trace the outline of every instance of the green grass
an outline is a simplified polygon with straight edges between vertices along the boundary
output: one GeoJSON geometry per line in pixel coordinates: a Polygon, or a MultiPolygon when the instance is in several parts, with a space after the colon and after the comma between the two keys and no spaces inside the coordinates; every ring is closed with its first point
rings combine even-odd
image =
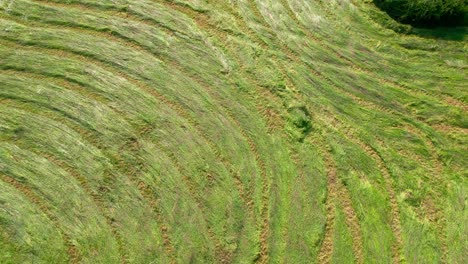
{"type": "Polygon", "coordinates": [[[467,129],[466,49],[465,28],[423,30],[398,24],[368,1],[241,0],[231,1],[200,0],[104,1],[0,0],[0,248],[0,263],[315,263],[322,252],[334,263],[463,263],[467,261],[466,223],[467,129]],[[326,237],[331,237],[332,247],[323,246],[326,237]],[[326,210],[326,202],[335,209],[326,210]]]}

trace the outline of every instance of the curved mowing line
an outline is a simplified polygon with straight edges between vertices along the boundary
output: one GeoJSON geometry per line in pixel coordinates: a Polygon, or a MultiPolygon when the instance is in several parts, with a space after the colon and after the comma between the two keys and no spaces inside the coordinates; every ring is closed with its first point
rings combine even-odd
{"type": "MultiPolygon", "coordinates": [[[[269,202],[269,188],[268,177],[266,171],[265,165],[263,161],[260,156],[254,141],[250,138],[237,120],[234,115],[229,109],[222,107],[228,115],[232,121],[236,124],[240,131],[242,135],[247,141],[249,145],[251,151],[254,155],[257,165],[260,169],[263,183],[262,188],[262,217],[260,237],[260,253],[257,259],[258,262],[264,263],[268,261],[268,246],[267,241],[269,234],[269,222],[268,224],[269,212],[268,208],[269,202]]],[[[199,27],[206,30],[209,25],[207,22],[208,19],[202,15],[204,18],[202,22],[198,16],[193,16],[194,11],[184,6],[176,4],[172,2],[166,3],[171,7],[176,9],[192,18],[192,20],[196,22],[199,27]]]]}
{"type": "Polygon", "coordinates": [[[340,179],[337,183],[338,183],[338,196],[346,218],[346,223],[351,232],[352,238],[353,251],[356,259],[356,263],[360,264],[364,264],[363,245],[361,227],[360,228],[359,220],[357,216],[354,208],[352,202],[348,189],[344,186],[340,179]]]}
{"type": "MultiPolygon", "coordinates": [[[[401,263],[401,249],[403,244],[401,234],[401,226],[398,205],[393,187],[392,188],[393,182],[390,173],[379,153],[371,147],[363,142],[355,136],[351,128],[347,126],[343,126],[343,123],[339,120],[331,113],[326,109],[321,109],[325,112],[322,114],[313,114],[314,120],[318,121],[320,125],[334,131],[338,129],[343,132],[342,134],[350,141],[360,146],[363,151],[369,156],[373,158],[377,164],[380,171],[385,180],[386,189],[389,194],[391,211],[391,226],[396,240],[392,248],[393,263],[401,263]]],[[[324,256],[325,259],[327,257],[324,253],[319,256],[324,256]]],[[[359,261],[360,256],[357,256],[359,261]]],[[[353,248],[355,247],[353,242],[353,248]]]]}
{"type": "MultiPolygon", "coordinates": [[[[155,202],[148,190],[150,189],[140,180],[136,185],[137,178],[134,174],[138,174],[136,170],[131,170],[127,175],[128,179],[132,185],[137,187],[141,194],[149,203],[157,217],[158,221],[156,221],[161,227],[161,231],[163,238],[163,242],[168,254],[172,258],[170,263],[175,263],[174,249],[167,233],[167,224],[164,223],[162,215],[157,206],[157,202],[155,202]]],[[[109,216],[105,214],[102,208],[102,197],[90,190],[88,184],[84,178],[75,171],[73,174],[83,186],[82,186],[92,197],[96,204],[100,206],[99,208],[108,221],[108,223],[119,244],[120,249],[123,254],[121,257],[122,263],[128,263],[128,253],[125,253],[122,239],[115,229],[115,225],[109,220],[109,216]]],[[[117,157],[120,163],[122,172],[128,168],[133,168],[133,164],[127,164],[119,157],[117,157]]],[[[40,103],[33,101],[28,101],[28,103],[37,104],[41,107],[44,107],[54,113],[56,113],[55,109],[47,107],[40,103]]],[[[89,135],[84,135],[82,131],[68,127],[71,129],[80,134],[85,138],[89,138],[89,135]]],[[[149,129],[147,128],[140,129],[139,135],[141,136],[145,133],[148,133],[149,129]]],[[[63,122],[63,120],[50,117],[45,117],[59,122],[63,122]]],[[[63,162],[55,159],[55,163],[63,164],[63,162]]],[[[139,168],[143,168],[144,163],[139,163],[139,168]]],[[[68,165],[66,172],[71,169],[68,165]]],[[[69,116],[65,116],[66,119],[69,116]]],[[[132,150],[136,152],[136,149],[132,150]]]]}
{"type": "MultiPolygon", "coordinates": [[[[383,165],[384,163],[379,155],[371,155],[374,154],[378,154],[375,152],[370,152],[363,148],[367,153],[377,161],[382,174],[386,180],[387,184],[387,191],[389,192],[392,211],[392,229],[394,232],[396,238],[396,242],[393,248],[393,258],[395,263],[400,263],[400,254],[402,242],[401,233],[401,226],[399,216],[398,206],[396,201],[395,194],[390,182],[391,178],[387,168],[383,165]]],[[[288,54],[290,58],[297,62],[308,65],[308,63],[303,61],[296,56],[296,52],[292,50],[289,47],[285,46],[282,49],[288,54]]],[[[342,90],[334,84],[332,80],[328,77],[316,71],[312,68],[309,68],[315,76],[321,77],[334,87],[342,90]]],[[[263,18],[255,4],[251,7],[257,10],[253,12],[262,18],[263,18]]],[[[352,246],[362,253],[362,251],[359,246],[359,241],[356,247],[352,246]]],[[[362,259],[362,254],[357,254],[358,259],[362,259]]],[[[360,245],[362,246],[362,242],[360,245]]]]}
{"type": "MultiPolygon", "coordinates": [[[[176,263],[175,259],[174,252],[170,239],[167,234],[167,225],[164,221],[162,216],[158,208],[156,207],[157,203],[152,197],[152,195],[148,192],[149,188],[145,184],[145,183],[139,180],[137,184],[136,170],[130,170],[129,172],[127,168],[132,168],[136,167],[130,164],[126,164],[120,156],[118,158],[119,164],[120,170],[126,172],[127,179],[131,184],[132,186],[136,186],[142,196],[148,203],[155,214],[157,219],[156,223],[160,226],[161,231],[163,239],[163,243],[166,249],[166,252],[171,259],[171,263],[176,263]]],[[[129,263],[128,256],[128,252],[124,251],[125,245],[121,236],[117,232],[115,224],[114,225],[111,220],[109,224],[114,235],[116,235],[116,240],[119,244],[119,247],[123,247],[121,253],[122,251],[121,259],[122,263],[129,263]]],[[[97,200],[96,202],[102,205],[103,201],[102,197],[98,195],[91,191],[90,190],[91,196],[97,200]]],[[[60,119],[56,119],[47,115],[39,115],[45,118],[54,120],[54,121],[63,123],[65,121],[60,119]]],[[[84,138],[88,138],[90,135],[83,135],[82,131],[69,127],[72,131],[73,130],[79,134],[84,138]]],[[[141,129],[140,136],[144,133],[148,132],[148,129],[141,129]]],[[[139,162],[139,168],[143,168],[143,164],[139,162]]],[[[111,176],[107,174],[107,178],[112,180],[111,176]]],[[[109,216],[103,212],[106,218],[109,216]]],[[[103,150],[101,147],[97,147],[98,149],[103,150]]],[[[132,146],[126,149],[132,149],[132,146]]],[[[60,161],[56,160],[54,161],[61,163],[60,161]]],[[[26,112],[28,110],[22,109],[26,112]]],[[[122,145],[126,147],[126,144],[122,145]]],[[[137,151],[134,148],[133,151],[137,151]]],[[[38,113],[34,113],[38,115],[38,113]]]]}
{"type": "MultiPolygon", "coordinates": [[[[266,42],[261,38],[246,24],[240,13],[237,9],[235,9],[230,5],[222,5],[227,9],[228,9],[236,21],[238,26],[240,26],[242,31],[241,33],[247,37],[247,38],[251,38],[251,41],[255,43],[265,50],[269,49],[270,47],[267,42],[266,42]]],[[[208,0],[206,1],[210,3],[217,0],[208,0]]]]}
{"type": "MultiPolygon", "coordinates": [[[[267,241],[269,233],[269,226],[268,222],[269,214],[268,206],[269,202],[269,183],[265,165],[264,161],[260,157],[256,144],[243,128],[235,116],[229,109],[225,108],[226,112],[230,118],[237,126],[239,128],[243,138],[247,140],[249,147],[251,151],[254,155],[255,159],[257,165],[260,169],[263,183],[262,188],[262,214],[261,212],[262,218],[260,238],[260,254],[257,260],[262,263],[268,262],[268,248],[267,241]]],[[[195,17],[196,24],[202,24],[195,17]]],[[[185,11],[188,8],[184,8],[185,11]]]]}
{"type": "Polygon", "coordinates": [[[444,210],[444,205],[440,201],[440,195],[446,191],[447,185],[442,176],[444,167],[437,152],[437,150],[429,136],[426,134],[421,134],[422,130],[416,130],[409,126],[405,126],[404,129],[422,139],[428,148],[431,155],[433,177],[429,177],[429,181],[432,182],[431,187],[434,191],[434,198],[436,201],[436,209],[432,212],[427,212],[430,214],[428,217],[437,227],[437,231],[439,239],[441,243],[442,254],[441,259],[441,263],[447,263],[448,249],[446,227],[447,229],[447,221],[445,217],[444,210]]]}
{"type": "Polygon", "coordinates": [[[92,190],[87,179],[79,173],[64,161],[58,158],[51,154],[43,152],[37,152],[33,150],[27,149],[38,156],[46,159],[53,164],[60,168],[61,168],[74,178],[80,185],[83,190],[91,199],[100,213],[103,215],[106,220],[106,222],[110,229],[118,245],[119,253],[121,255],[122,263],[129,263],[126,259],[122,237],[121,237],[111,219],[108,213],[106,213],[104,202],[102,197],[97,192],[92,190]]]}
{"type": "MultiPolygon", "coordinates": [[[[249,144],[251,148],[252,152],[256,153],[257,164],[259,164],[262,169],[262,176],[264,180],[263,189],[264,194],[262,198],[263,202],[262,219],[263,217],[262,230],[260,236],[260,253],[256,261],[263,263],[268,262],[268,246],[269,226],[268,222],[269,214],[267,207],[269,203],[270,198],[265,196],[265,192],[269,192],[269,186],[267,182],[267,177],[265,167],[265,165],[259,156],[255,145],[251,139],[246,135],[244,136],[249,139],[249,144]]],[[[193,11],[188,11],[188,13],[193,13],[193,11]]],[[[196,21],[196,17],[192,18],[196,21]]],[[[263,47],[265,45],[259,44],[263,47]]],[[[187,12],[186,10],[181,12],[187,12]]],[[[244,23],[240,23],[241,26],[244,23]]],[[[203,24],[202,22],[198,24],[203,24]]],[[[258,42],[261,43],[263,42],[258,42]]]]}
{"type": "MultiPolygon", "coordinates": [[[[218,148],[213,147],[213,153],[218,156],[218,159],[222,161],[231,174],[234,175],[235,182],[240,193],[241,197],[246,204],[247,208],[249,209],[249,213],[250,217],[253,217],[253,202],[247,199],[243,186],[238,174],[234,170],[231,164],[219,153],[218,148]]],[[[170,254],[173,254],[174,250],[170,241],[170,239],[167,234],[167,229],[166,225],[162,224],[161,230],[163,233],[164,239],[164,243],[170,254]]],[[[150,132],[152,128],[147,128],[142,130],[141,131],[141,136],[150,132]]],[[[145,187],[139,191],[145,191],[149,190],[148,186],[144,185],[140,185],[143,183],[139,183],[138,187],[145,187]]],[[[159,222],[163,223],[162,217],[156,207],[155,213],[156,212],[160,220],[159,222]]],[[[33,77],[44,77],[39,74],[32,74],[33,77]]],[[[149,193],[145,193],[146,198],[150,197],[149,193]]],[[[59,80],[63,83],[67,83],[67,80],[59,80]]],[[[48,79],[54,79],[53,77],[48,79]]],[[[152,204],[156,204],[153,201],[152,204]]],[[[14,72],[17,73],[22,73],[20,72],[14,72]]],[[[56,80],[50,80],[53,81],[58,81],[56,80]]],[[[57,79],[58,77],[54,78],[57,79]]]]}
{"type": "Polygon", "coordinates": [[[51,155],[43,153],[44,157],[52,163],[68,172],[71,175],[79,182],[84,192],[89,195],[99,211],[103,215],[106,220],[107,225],[109,226],[112,233],[117,243],[121,261],[124,264],[129,263],[128,258],[128,254],[126,253],[124,241],[117,228],[110,216],[106,211],[103,198],[98,192],[92,190],[89,185],[88,181],[74,169],[63,161],[51,155]]]}
{"type": "MultiPolygon", "coordinates": [[[[198,27],[209,33],[211,37],[219,39],[224,45],[217,47],[224,49],[225,53],[229,53],[232,60],[234,60],[239,67],[238,73],[242,76],[246,78],[256,91],[248,91],[248,98],[253,104],[257,106],[257,111],[268,126],[268,133],[281,132],[281,129],[284,125],[284,121],[277,111],[263,107],[270,102],[278,103],[277,100],[269,90],[263,89],[255,77],[254,73],[244,70],[246,63],[238,59],[228,42],[228,38],[231,32],[226,32],[215,25],[205,13],[201,13],[187,7],[174,4],[171,0],[170,4],[180,12],[185,14],[197,23],[198,27]],[[259,101],[262,103],[254,103],[259,101]]],[[[253,38],[255,43],[265,50],[269,49],[266,43],[257,36],[250,28],[246,26],[238,13],[229,6],[227,7],[236,20],[237,25],[241,27],[243,31],[242,34],[249,38],[253,38]]]]}
{"type": "Polygon", "coordinates": [[[65,244],[68,248],[67,252],[71,263],[78,263],[82,260],[79,252],[69,236],[63,229],[60,225],[60,223],[55,215],[51,213],[49,209],[42,199],[38,196],[30,189],[25,185],[19,182],[15,179],[0,172],[0,180],[13,187],[21,193],[32,203],[37,206],[40,210],[54,225],[61,235],[63,239],[65,244]]]}
{"type": "Polygon", "coordinates": [[[81,84],[65,78],[53,77],[43,74],[30,71],[22,70],[18,70],[13,68],[5,69],[1,69],[2,65],[0,63],[0,74],[14,77],[19,80],[20,78],[15,77],[21,77],[30,79],[35,80],[39,80],[64,88],[67,90],[72,91],[86,98],[91,101],[94,101],[107,106],[115,112],[121,114],[122,112],[118,109],[114,108],[106,103],[110,101],[100,94],[95,92],[91,91],[81,84]]]}
{"type": "Polygon", "coordinates": [[[230,258],[229,254],[221,245],[220,241],[216,237],[210,226],[206,217],[206,211],[200,198],[197,194],[196,188],[188,175],[191,175],[184,168],[180,163],[178,159],[174,153],[166,150],[159,142],[152,140],[152,144],[153,143],[169,158],[174,166],[175,171],[182,177],[184,183],[187,187],[189,191],[190,196],[196,203],[197,207],[200,211],[206,226],[210,240],[212,241],[215,247],[216,258],[221,262],[225,262],[225,258],[229,259],[230,258]]]}
{"type": "MultiPolygon", "coordinates": [[[[190,116],[189,114],[185,112],[182,108],[175,104],[156,92],[156,91],[149,88],[144,85],[147,89],[141,89],[143,90],[157,98],[160,101],[166,103],[170,108],[174,110],[182,117],[186,118],[189,122],[190,123],[197,123],[190,116]]],[[[126,75],[125,80],[126,79],[134,84],[138,83],[140,84],[135,86],[139,87],[143,87],[141,82],[133,79],[126,75]]],[[[101,63],[96,63],[96,62],[92,60],[94,64],[96,64],[101,67],[109,71],[110,72],[114,72],[108,70],[107,67],[102,67],[101,63]]],[[[80,60],[83,60],[88,61],[92,59],[86,58],[87,59],[80,58],[80,60]]],[[[49,50],[54,50],[56,49],[45,48],[43,48],[49,50]]],[[[84,55],[73,55],[76,56],[81,57],[84,55]]],[[[126,74],[124,74],[119,71],[120,75],[124,75],[126,74]]],[[[197,127],[193,127],[196,129],[197,131],[197,127]]],[[[64,52],[67,53],[69,52],[64,52]]]]}
{"type": "MultiPolygon", "coordinates": [[[[192,19],[199,28],[209,33],[210,37],[216,38],[224,43],[228,43],[227,36],[228,38],[229,33],[222,30],[210,21],[210,17],[204,12],[192,9],[185,5],[168,0],[153,0],[174,9],[192,19]]],[[[261,89],[257,81],[253,78],[254,74],[252,73],[244,73],[242,69],[245,63],[239,60],[230,49],[230,45],[226,45],[222,46],[217,46],[231,55],[230,58],[236,61],[239,66],[241,71],[239,72],[242,76],[247,78],[257,91],[255,92],[263,95],[249,100],[256,101],[262,101],[264,105],[266,101],[264,97],[270,97],[273,95],[266,94],[266,91],[260,91],[261,89]]],[[[257,104],[257,112],[259,112],[268,125],[268,132],[272,134],[274,130],[279,130],[283,122],[277,119],[280,119],[279,114],[275,113],[273,110],[264,108],[261,104],[257,104]]],[[[260,40],[257,44],[266,49],[267,49],[266,45],[260,40]]],[[[252,32],[249,28],[241,27],[248,32],[252,32]]],[[[199,78],[201,84],[205,84],[206,82],[200,79],[199,78]]],[[[230,111],[228,108],[224,107],[226,111],[230,111]]],[[[240,22],[239,25],[244,26],[240,22]]],[[[257,35],[249,36],[247,37],[252,37],[257,35]]],[[[256,95],[250,95],[251,97],[256,95]]]]}
{"type": "MultiPolygon", "coordinates": [[[[161,95],[159,94],[154,90],[145,86],[140,82],[129,77],[129,76],[125,78],[137,87],[139,87],[144,91],[154,96],[155,98],[164,103],[177,113],[182,117],[186,119],[190,122],[197,123],[190,117],[191,116],[187,113],[180,107],[174,103],[173,103],[161,95]],[[143,87],[147,87],[145,89],[141,88],[143,87]]],[[[96,64],[101,67],[107,70],[107,67],[102,67],[101,63],[99,62],[97,62],[93,63],[96,64]]],[[[88,61],[90,59],[88,58],[80,58],[80,60],[88,61]]],[[[83,56],[77,55],[73,55],[73,57],[81,57],[83,56]]],[[[48,50],[50,49],[46,48],[44,49],[48,50]]],[[[63,54],[59,55],[63,57],[63,54]]],[[[195,126],[194,129],[198,129],[195,126]]],[[[112,73],[113,72],[108,70],[108,71],[112,73]]]]}
{"type": "MultiPolygon", "coordinates": [[[[162,235],[163,244],[167,255],[169,256],[171,264],[177,263],[174,246],[168,233],[168,225],[169,224],[165,223],[163,215],[158,206],[158,202],[154,199],[154,193],[151,189],[143,180],[139,180],[137,176],[139,172],[144,171],[147,166],[141,159],[137,159],[137,164],[135,165],[129,164],[117,153],[118,168],[126,174],[130,182],[134,186],[136,186],[142,196],[148,203],[148,204],[156,215],[156,222],[160,227],[160,231],[162,235]]],[[[121,150],[126,149],[133,152],[137,152],[140,148],[138,139],[130,141],[120,147],[121,150]]],[[[150,133],[152,129],[150,126],[139,131],[139,138],[143,137],[145,134],[150,133]]],[[[134,157],[138,157],[138,155],[133,155],[134,157]]]]}
{"type": "MultiPolygon", "coordinates": [[[[65,3],[58,2],[55,0],[50,1],[46,0],[28,0],[36,3],[41,5],[54,7],[61,8],[73,8],[84,11],[95,10],[99,10],[99,14],[105,14],[110,17],[114,16],[119,18],[128,21],[145,24],[151,27],[157,27],[169,35],[178,37],[182,36],[185,38],[192,38],[194,37],[187,34],[161,22],[154,17],[147,16],[132,9],[128,7],[122,8],[115,6],[103,6],[98,2],[90,3],[92,2],[85,3],[81,3],[75,0],[68,1],[65,3]]],[[[128,40],[134,41],[130,39],[128,40]]]]}
{"type": "MultiPolygon", "coordinates": [[[[139,190],[141,195],[147,200],[158,220],[157,224],[161,226],[161,231],[163,235],[163,242],[166,248],[168,256],[172,258],[170,263],[176,263],[170,239],[167,234],[167,229],[159,210],[156,206],[157,204],[148,192],[146,187],[143,182],[139,181],[136,185],[135,176],[136,171],[130,171],[134,174],[130,173],[126,174],[129,182],[139,190]]],[[[82,186],[85,192],[89,193],[92,198],[95,202],[98,208],[103,214],[106,219],[117,242],[119,247],[119,252],[121,252],[121,263],[129,263],[128,256],[128,252],[124,251],[125,246],[124,241],[116,229],[116,225],[110,220],[109,215],[105,213],[102,196],[101,196],[90,190],[87,181],[75,171],[73,177],[80,177],[77,179],[80,183],[84,182],[82,186]]],[[[55,164],[63,164],[63,162],[47,154],[47,159],[52,161],[55,164]]],[[[84,135],[83,131],[67,126],[69,128],[79,134],[84,138],[89,138],[88,134],[84,135]]],[[[54,118],[47,115],[39,115],[63,124],[64,120],[54,118]]],[[[129,164],[123,164],[120,169],[124,172],[127,168],[131,168],[135,167],[129,164]]],[[[67,164],[64,170],[70,173],[69,170],[73,170],[67,164]]],[[[97,146],[98,149],[102,150],[102,147],[97,146]]],[[[108,179],[113,178],[108,175],[107,176],[108,179]]],[[[22,110],[28,112],[26,108],[22,110]]],[[[123,162],[121,158],[119,161],[123,162]]],[[[142,131],[148,131],[143,129],[142,131]]]]}
{"type": "Polygon", "coordinates": [[[382,175],[385,180],[385,185],[390,198],[391,216],[391,225],[393,233],[395,237],[395,241],[392,247],[392,253],[393,263],[401,263],[401,251],[403,243],[401,233],[401,228],[400,215],[398,205],[396,198],[395,192],[393,188],[393,181],[390,173],[384,161],[379,152],[369,145],[363,142],[357,137],[355,135],[351,128],[344,128],[342,122],[333,116],[330,118],[331,122],[325,120],[325,124],[333,129],[333,127],[338,127],[342,131],[344,136],[350,141],[360,146],[361,149],[365,151],[367,155],[373,159],[376,163],[382,175]]]}
{"type": "MultiPolygon", "coordinates": [[[[353,251],[356,263],[360,264],[364,263],[363,245],[361,228],[354,208],[352,202],[349,192],[337,175],[336,163],[327,147],[319,145],[327,140],[324,137],[320,142],[312,142],[313,145],[321,146],[319,149],[323,156],[327,170],[327,189],[328,189],[326,202],[327,216],[327,220],[324,239],[321,246],[317,259],[317,263],[331,263],[331,259],[333,255],[333,247],[334,223],[336,206],[335,203],[339,203],[342,207],[346,217],[346,224],[351,232],[353,251]]],[[[320,124],[321,129],[326,129],[324,124],[320,124]]]]}
{"type": "MultiPolygon", "coordinates": [[[[88,28],[84,29],[79,26],[66,26],[60,25],[59,29],[60,28],[66,28],[72,30],[77,30],[81,32],[89,33],[88,31],[91,29],[93,35],[100,35],[112,41],[117,42],[122,42],[116,39],[114,35],[104,32],[102,32],[88,28]]],[[[141,51],[142,49],[145,51],[155,55],[160,55],[155,53],[151,49],[133,40],[121,35],[117,35],[117,39],[118,38],[123,40],[127,46],[131,46],[136,49],[141,51]]],[[[168,59],[163,59],[164,62],[169,65],[178,69],[179,71],[183,72],[182,67],[172,60],[168,59]]],[[[190,78],[194,78],[198,80],[199,83],[204,81],[201,81],[194,76],[190,76],[190,78]]],[[[86,9],[90,8],[87,6],[81,6],[81,8],[86,9]]],[[[66,5],[59,5],[62,7],[66,7],[66,5]]],[[[49,22],[40,22],[43,23],[49,24],[49,22]]],[[[206,85],[201,85],[199,86],[203,87],[206,85]]],[[[160,56],[158,59],[162,59],[160,56]]],[[[170,5],[173,6],[178,6],[176,5],[170,5]]],[[[32,22],[27,22],[30,24],[32,22]]]]}
{"type": "MultiPolygon", "coordinates": [[[[416,91],[404,85],[393,82],[380,77],[368,69],[360,67],[348,58],[339,53],[336,49],[331,47],[319,38],[311,34],[297,18],[294,12],[291,8],[287,0],[280,0],[288,15],[305,35],[309,39],[317,43],[324,48],[331,51],[336,57],[344,61],[354,70],[361,72],[378,80],[380,84],[385,84],[399,90],[404,91],[414,97],[420,97],[423,95],[433,98],[431,99],[437,98],[446,103],[444,104],[464,109],[464,110],[468,109],[467,105],[451,97],[447,97],[442,100],[441,96],[436,94],[425,91],[416,91]]],[[[384,106],[380,106],[371,101],[364,101],[360,98],[343,89],[339,89],[341,90],[360,104],[369,106],[376,109],[389,113],[402,114],[384,106]]],[[[333,83],[333,86],[337,87],[329,78],[320,74],[324,78],[329,82],[333,83]]],[[[315,75],[319,76],[318,72],[314,72],[315,75]]],[[[326,13],[330,13],[328,9],[326,13]]]]}
{"type": "Polygon", "coordinates": [[[379,168],[385,179],[386,183],[386,187],[390,197],[390,202],[392,214],[391,221],[392,229],[395,236],[396,240],[392,248],[393,262],[396,263],[401,263],[401,251],[403,243],[401,233],[401,224],[398,206],[394,189],[392,188],[393,182],[390,173],[388,169],[385,165],[384,161],[378,152],[371,147],[359,141],[358,143],[367,153],[369,155],[377,162],[379,168]]]}
{"type": "MultiPolygon", "coordinates": [[[[144,52],[148,52],[154,55],[158,55],[167,56],[162,54],[157,54],[151,49],[139,43],[132,40],[127,38],[120,35],[116,36],[103,32],[97,31],[94,29],[84,29],[79,27],[73,26],[59,26],[59,28],[64,28],[75,31],[88,33],[92,30],[91,34],[101,36],[115,42],[120,42],[124,41],[126,45],[131,45],[135,49],[144,52]]],[[[210,140],[202,133],[198,123],[192,118],[186,113],[183,118],[189,119],[189,123],[191,123],[198,132],[204,139],[212,150],[217,153],[216,157],[217,156],[221,162],[221,163],[225,165],[227,170],[232,173],[233,171],[231,167],[228,163],[227,159],[223,157],[220,152],[217,148],[215,144],[210,140]]],[[[179,65],[175,61],[170,59],[171,58],[164,59],[161,57],[157,57],[167,64],[177,69],[181,72],[185,72],[184,71],[183,67],[179,65]]],[[[207,86],[205,82],[195,76],[186,75],[191,79],[196,81],[201,87],[207,86]]],[[[232,174],[235,179],[240,193],[246,193],[240,189],[240,178],[236,174],[232,174]]],[[[209,92],[209,89],[205,89],[212,97],[216,96],[209,92]]],[[[229,111],[221,105],[222,104],[217,105],[226,111],[229,111]]],[[[45,22],[41,21],[41,23],[49,24],[49,22],[45,22]]],[[[247,202],[246,205],[251,204],[247,202]]],[[[239,129],[243,129],[240,126],[239,129]]],[[[31,24],[30,22],[27,24],[31,24]]]]}

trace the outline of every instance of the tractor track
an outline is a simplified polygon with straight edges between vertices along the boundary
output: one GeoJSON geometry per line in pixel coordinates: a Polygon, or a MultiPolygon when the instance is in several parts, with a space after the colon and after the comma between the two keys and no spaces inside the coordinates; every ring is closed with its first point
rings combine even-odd
{"type": "Polygon", "coordinates": [[[327,176],[327,193],[325,206],[326,210],[326,217],[325,234],[320,247],[317,257],[317,263],[322,263],[326,264],[331,263],[333,253],[334,249],[334,243],[333,238],[335,231],[336,203],[338,196],[338,188],[337,184],[338,180],[336,168],[332,156],[326,151],[322,154],[324,158],[327,176]]]}

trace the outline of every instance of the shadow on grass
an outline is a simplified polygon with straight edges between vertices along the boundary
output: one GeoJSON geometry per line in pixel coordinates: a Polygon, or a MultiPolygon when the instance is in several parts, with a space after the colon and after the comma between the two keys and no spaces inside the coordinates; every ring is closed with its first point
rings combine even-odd
{"type": "Polygon", "coordinates": [[[464,41],[468,33],[468,27],[446,27],[426,28],[422,28],[412,27],[409,33],[410,34],[416,35],[424,38],[439,39],[457,41],[464,41]]]}

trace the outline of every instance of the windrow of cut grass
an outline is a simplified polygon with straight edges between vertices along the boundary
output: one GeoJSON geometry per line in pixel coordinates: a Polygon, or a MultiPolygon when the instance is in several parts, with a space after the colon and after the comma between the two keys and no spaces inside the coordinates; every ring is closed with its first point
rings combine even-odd
{"type": "Polygon", "coordinates": [[[0,262],[140,263],[465,263],[467,246],[464,240],[467,163],[466,136],[467,122],[465,40],[438,39],[420,35],[396,33],[380,22],[389,18],[366,0],[305,1],[301,0],[101,0],[5,0],[0,2],[0,233],[0,262]]]}

